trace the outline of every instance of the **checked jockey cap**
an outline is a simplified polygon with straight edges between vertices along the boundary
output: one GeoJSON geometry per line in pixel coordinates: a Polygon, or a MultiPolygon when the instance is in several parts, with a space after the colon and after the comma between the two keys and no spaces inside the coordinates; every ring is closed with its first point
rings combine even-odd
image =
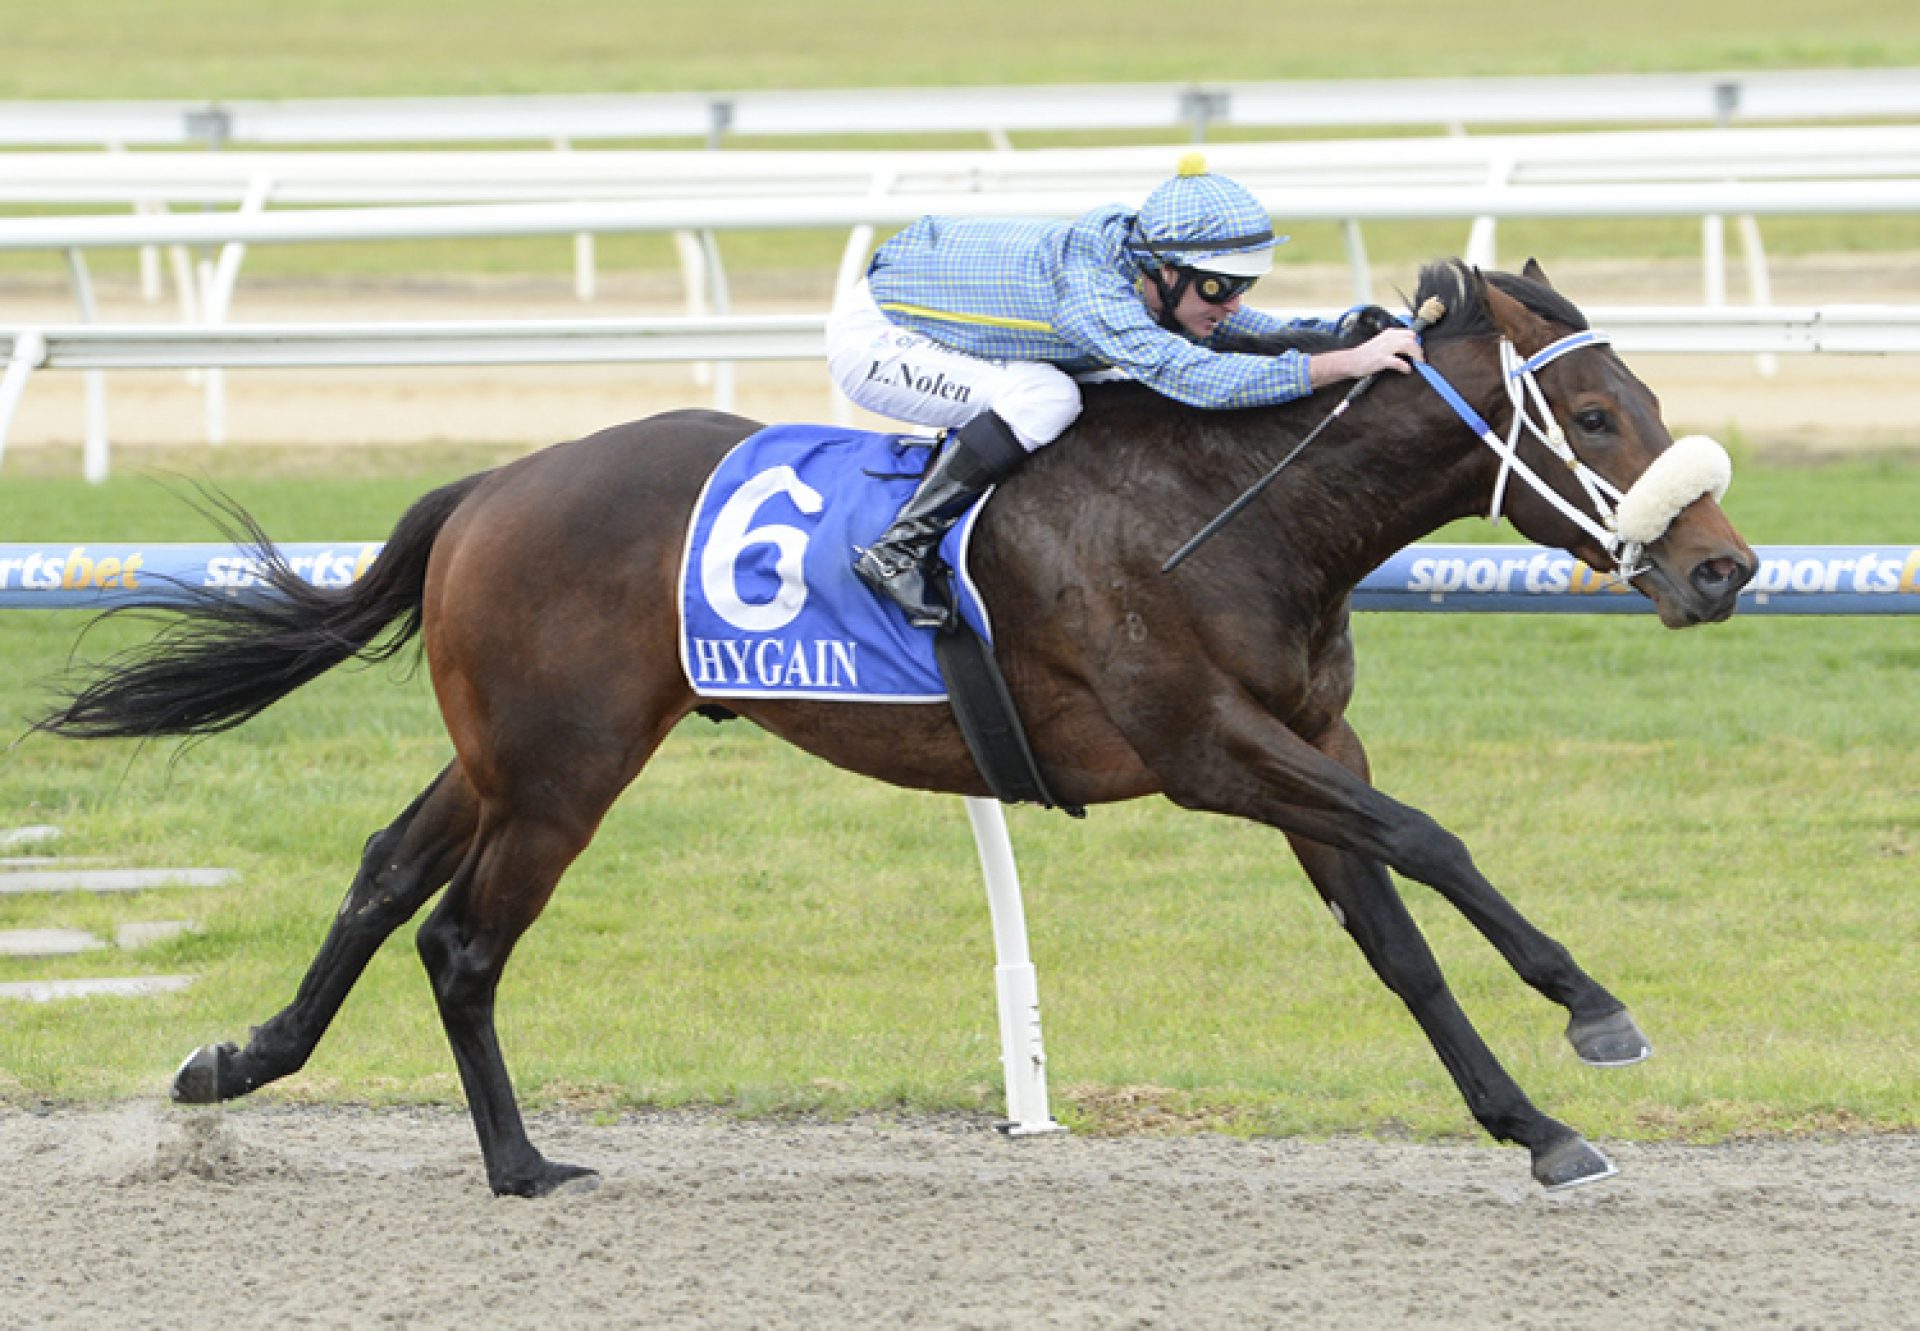
{"type": "Polygon", "coordinates": [[[1269,215],[1246,188],[1226,177],[1208,173],[1203,155],[1195,151],[1181,158],[1176,176],[1157,187],[1144,203],[1135,221],[1128,246],[1143,269],[1168,266],[1243,278],[1257,278],[1272,270],[1274,246],[1287,238],[1274,236],[1269,215]]]}

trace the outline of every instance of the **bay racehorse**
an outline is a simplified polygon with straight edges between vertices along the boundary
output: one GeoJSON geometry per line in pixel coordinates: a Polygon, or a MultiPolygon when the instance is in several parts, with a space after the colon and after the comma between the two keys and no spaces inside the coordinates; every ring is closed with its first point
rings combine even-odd
{"type": "MultiPolygon", "coordinates": [[[[1570,1042],[1592,1064],[1632,1063],[1650,1050],[1623,1004],[1495,891],[1455,835],[1373,787],[1362,742],[1344,716],[1355,683],[1348,594],[1383,559],[1449,521],[1500,506],[1522,534],[1628,578],[1671,628],[1726,619],[1756,564],[1705,480],[1681,486],[1658,459],[1677,453],[1653,395],[1531,261],[1522,275],[1483,274],[1451,261],[1424,270],[1414,304],[1437,296],[1447,311],[1424,335],[1428,360],[1488,428],[1471,427],[1420,377],[1391,375],[1292,463],[1276,485],[1169,575],[1163,561],[1325,417],[1331,398],[1243,411],[1196,411],[1129,384],[1091,386],[1075,428],[999,490],[972,539],[975,579],[993,608],[997,653],[1047,782],[1063,804],[1091,805],[1163,793],[1179,806],[1257,820],[1281,831],[1332,912],[1423,1029],[1484,1129],[1530,1150],[1534,1177],[1554,1188],[1612,1173],[1604,1155],[1530,1102],[1468,1022],[1389,878],[1389,869],[1437,890],[1488,938],[1525,982],[1568,1010],[1570,1042]]],[[[208,1103],[241,1096],[301,1068],[378,946],[445,886],[417,937],[496,1194],[544,1195],[592,1171],[546,1159],[527,1136],[495,1033],[494,996],[509,955],[614,801],[680,719],[701,708],[676,653],[676,581],[691,508],[718,459],[757,425],[723,413],[682,410],[555,446],[425,495],[401,518],[378,560],[351,589],[314,590],[281,564],[269,600],[200,596],[154,641],[65,696],[39,727],[78,738],[205,734],[231,728],[347,658],[385,655],[420,636],[454,758],[391,825],[371,837],[345,899],[291,1004],[236,1044],[197,1049],[175,1075],[175,1099],[208,1103]]],[[[987,794],[947,707],[728,698],[726,709],[843,768],[907,788],[987,794]]],[[[264,533],[236,510],[237,531],[273,555],[264,533]]]]}

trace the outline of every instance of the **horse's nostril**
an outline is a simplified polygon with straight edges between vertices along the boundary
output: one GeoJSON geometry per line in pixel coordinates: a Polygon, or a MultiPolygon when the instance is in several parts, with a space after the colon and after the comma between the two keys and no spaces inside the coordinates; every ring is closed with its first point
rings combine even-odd
{"type": "Polygon", "coordinates": [[[1690,576],[1697,590],[1708,595],[1724,595],[1737,590],[1751,579],[1754,569],[1745,561],[1732,556],[1703,561],[1695,566],[1690,576]]]}

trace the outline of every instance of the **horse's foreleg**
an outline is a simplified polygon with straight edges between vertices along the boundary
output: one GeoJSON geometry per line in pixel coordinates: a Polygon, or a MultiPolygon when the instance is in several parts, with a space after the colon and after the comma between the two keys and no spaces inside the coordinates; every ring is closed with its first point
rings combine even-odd
{"type": "Polygon", "coordinates": [[[420,930],[417,941],[464,1088],[492,1190],[498,1195],[544,1196],[574,1180],[592,1178],[592,1169],[548,1162],[527,1135],[497,1038],[493,1011],[498,984],[513,947],[546,904],[563,870],[586,844],[586,837],[528,817],[508,815],[496,823],[490,815],[467,862],[456,872],[453,884],[420,930]]]}
{"type": "Polygon", "coordinates": [[[1372,788],[1359,774],[1366,762],[1357,740],[1335,745],[1339,758],[1310,745],[1252,703],[1227,702],[1215,713],[1210,731],[1194,730],[1182,751],[1164,754],[1158,769],[1168,795],[1180,804],[1259,820],[1286,832],[1306,869],[1384,983],[1408,1006],[1458,1086],[1475,1118],[1495,1137],[1527,1146],[1535,1178],[1552,1188],[1608,1176],[1613,1167],[1572,1129],[1539,1111],[1502,1067],[1453,998],[1435,958],[1390,882],[1385,866],[1429,884],[1475,872],[1463,845],[1424,815],[1398,804],[1372,788]]]}
{"type": "Polygon", "coordinates": [[[368,840],[360,866],[323,943],[307,971],[292,1003],[252,1032],[244,1049],[230,1043],[204,1046],[189,1056],[175,1075],[172,1098],[186,1103],[211,1103],[240,1096],[302,1068],[379,946],[450,878],[473,835],[476,809],[472,792],[456,771],[449,767],[388,827],[368,840]]]}
{"type": "MultiPolygon", "coordinates": [[[[1425,881],[1482,933],[1525,983],[1569,1011],[1567,1034],[1581,1060],[1597,1066],[1618,1066],[1639,1062],[1650,1055],[1651,1048],[1623,1004],[1579,966],[1566,947],[1536,927],[1481,874],[1463,845],[1435,824],[1432,831],[1443,839],[1441,858],[1453,868],[1425,881]]],[[[1316,746],[1363,780],[1370,781],[1369,765],[1360,738],[1343,718],[1316,746]]]]}
{"type": "Polygon", "coordinates": [[[1572,1129],[1538,1110],[1498,1061],[1452,995],[1434,955],[1393,886],[1385,868],[1376,861],[1289,834],[1293,849],[1315,886],[1385,985],[1400,998],[1422,1027],[1476,1119],[1494,1138],[1527,1146],[1535,1179],[1551,1189],[1606,1177],[1614,1172],[1611,1163],[1572,1129]]]}

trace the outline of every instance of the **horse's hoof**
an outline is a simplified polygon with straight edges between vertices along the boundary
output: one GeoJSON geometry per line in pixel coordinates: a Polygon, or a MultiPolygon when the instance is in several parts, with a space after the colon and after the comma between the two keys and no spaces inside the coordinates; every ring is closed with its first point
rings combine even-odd
{"type": "Polygon", "coordinates": [[[1535,1157],[1532,1166],[1532,1175],[1548,1192],[1557,1192],[1611,1177],[1619,1171],[1607,1157],[1578,1135],[1571,1135],[1535,1157]]]}
{"type": "Polygon", "coordinates": [[[171,1084],[171,1098],[175,1103],[192,1104],[216,1104],[222,1100],[221,1085],[228,1061],[237,1051],[236,1045],[228,1044],[202,1046],[191,1053],[177,1070],[171,1084]]]}
{"type": "Polygon", "coordinates": [[[1650,1043],[1625,1008],[1600,1018],[1574,1018],[1569,1022],[1566,1034],[1580,1059],[1591,1066],[1614,1067],[1631,1065],[1646,1060],[1653,1052],[1650,1043]]]}
{"type": "Polygon", "coordinates": [[[493,1191],[500,1196],[512,1195],[530,1198],[581,1195],[597,1190],[601,1185],[601,1178],[596,1171],[585,1167],[543,1162],[541,1169],[530,1177],[493,1183],[493,1191]]]}
{"type": "Polygon", "coordinates": [[[572,1169],[568,1176],[549,1189],[545,1195],[554,1196],[567,1196],[584,1195],[598,1190],[602,1183],[601,1176],[594,1170],[583,1168],[572,1169]]]}

